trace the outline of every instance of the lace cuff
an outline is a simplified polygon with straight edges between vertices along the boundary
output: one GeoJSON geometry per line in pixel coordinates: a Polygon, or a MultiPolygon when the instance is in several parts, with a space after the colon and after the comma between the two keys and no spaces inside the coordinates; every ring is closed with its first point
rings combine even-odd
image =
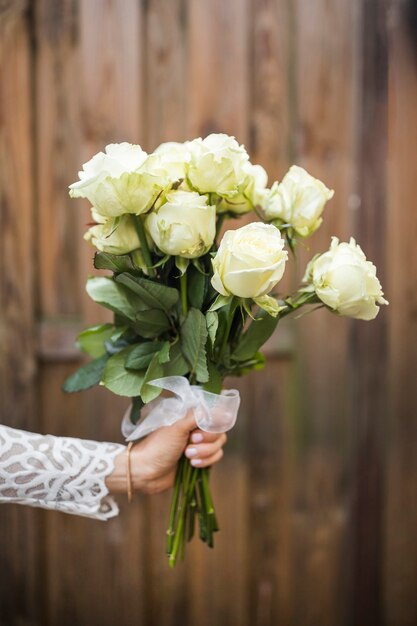
{"type": "Polygon", "coordinates": [[[16,503],[62,511],[101,520],[106,520],[118,514],[119,508],[109,493],[104,479],[113,471],[115,457],[126,448],[122,445],[63,437],[45,436],[14,429],[0,425],[0,502],[16,503]]]}

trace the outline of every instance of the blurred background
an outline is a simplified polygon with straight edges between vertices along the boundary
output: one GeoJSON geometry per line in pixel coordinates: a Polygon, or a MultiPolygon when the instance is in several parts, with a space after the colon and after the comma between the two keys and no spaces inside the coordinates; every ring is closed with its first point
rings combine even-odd
{"type": "Polygon", "coordinates": [[[214,552],[194,541],[185,563],[170,572],[163,550],[170,496],[138,497],[130,508],[121,497],[121,516],[106,523],[11,505],[0,507],[0,625],[161,626],[415,626],[417,622],[417,289],[417,204],[417,12],[414,0],[0,0],[0,406],[2,423],[39,432],[120,441],[120,417],[127,403],[102,389],[66,397],[59,389],[65,377],[82,361],[73,340],[83,326],[103,320],[103,310],[88,300],[83,287],[92,267],[93,250],[81,239],[89,216],[86,206],[69,199],[67,189],[82,164],[109,142],[131,141],[151,151],[162,141],[189,139],[216,131],[232,134],[248,148],[252,161],[262,163],[272,179],[281,178],[294,161],[337,191],[318,233],[302,247],[293,282],[314,253],[327,249],[331,235],[356,238],[376,266],[390,304],[373,323],[342,320],[323,311],[283,325],[268,345],[268,368],[236,383],[243,394],[243,405],[223,461],[213,472],[213,486],[221,527],[214,552]]]}

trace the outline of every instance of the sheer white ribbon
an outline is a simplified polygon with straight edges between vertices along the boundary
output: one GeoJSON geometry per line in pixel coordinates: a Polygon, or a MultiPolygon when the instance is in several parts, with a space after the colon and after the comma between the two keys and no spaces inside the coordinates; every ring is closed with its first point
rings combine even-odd
{"type": "Polygon", "coordinates": [[[125,413],[122,423],[122,433],[128,442],[139,439],[162,427],[171,425],[184,417],[189,409],[193,409],[197,426],[204,431],[217,433],[229,431],[235,424],[240,403],[239,391],[234,389],[224,390],[219,394],[208,392],[198,386],[190,385],[189,380],[182,376],[171,376],[153,380],[151,384],[173,393],[175,396],[164,398],[159,397],[147,404],[142,410],[142,418],[139,424],[133,424],[131,420],[131,406],[125,413]]]}

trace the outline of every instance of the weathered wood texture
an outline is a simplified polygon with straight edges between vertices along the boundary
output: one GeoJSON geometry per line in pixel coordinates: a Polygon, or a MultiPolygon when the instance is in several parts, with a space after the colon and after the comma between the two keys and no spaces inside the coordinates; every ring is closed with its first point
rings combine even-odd
{"type": "Polygon", "coordinates": [[[73,346],[74,335],[84,324],[106,319],[106,313],[85,298],[84,282],[91,269],[92,249],[81,239],[89,208],[68,199],[67,190],[81,164],[108,142],[128,140],[152,150],[158,143],[221,131],[234,134],[275,180],[295,161],[337,190],[322,227],[301,252],[299,266],[287,282],[295,281],[313,253],[327,248],[331,234],[345,239],[352,233],[377,264],[391,305],[373,324],[346,321],[321,312],[284,327],[280,340],[269,342],[270,362],[265,372],[236,383],[242,390],[243,408],[223,462],[212,474],[222,529],[214,552],[194,543],[184,564],[169,572],[163,553],[168,497],[140,498],[108,524],[20,507],[0,507],[0,624],[7,626],[99,625],[194,626],[335,626],[414,626],[417,622],[417,417],[416,413],[417,329],[415,281],[417,277],[415,183],[417,167],[417,38],[412,26],[412,4],[402,0],[169,0],[24,0],[0,3],[0,420],[23,428],[90,438],[120,440],[119,419],[126,403],[102,389],[64,398],[59,386],[80,358],[73,346]]]}
{"type": "MultiPolygon", "coordinates": [[[[0,219],[0,408],[2,422],[21,428],[40,428],[36,410],[35,305],[34,188],[33,156],[31,66],[30,46],[31,32],[25,13],[26,2],[2,3],[0,10],[0,219]]],[[[0,516],[0,569],[3,573],[0,577],[0,623],[25,625],[39,622],[42,600],[39,596],[39,576],[42,572],[40,553],[37,537],[41,537],[38,512],[23,510],[16,506],[2,508],[0,516]]]]}

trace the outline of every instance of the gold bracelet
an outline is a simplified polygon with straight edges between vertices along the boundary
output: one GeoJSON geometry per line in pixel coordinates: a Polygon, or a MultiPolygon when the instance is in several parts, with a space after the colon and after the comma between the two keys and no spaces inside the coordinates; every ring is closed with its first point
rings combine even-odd
{"type": "Polygon", "coordinates": [[[133,497],[132,481],[131,468],[131,451],[133,447],[136,442],[132,441],[128,445],[126,450],[127,458],[126,479],[127,477],[127,497],[129,505],[132,501],[133,497]]]}

